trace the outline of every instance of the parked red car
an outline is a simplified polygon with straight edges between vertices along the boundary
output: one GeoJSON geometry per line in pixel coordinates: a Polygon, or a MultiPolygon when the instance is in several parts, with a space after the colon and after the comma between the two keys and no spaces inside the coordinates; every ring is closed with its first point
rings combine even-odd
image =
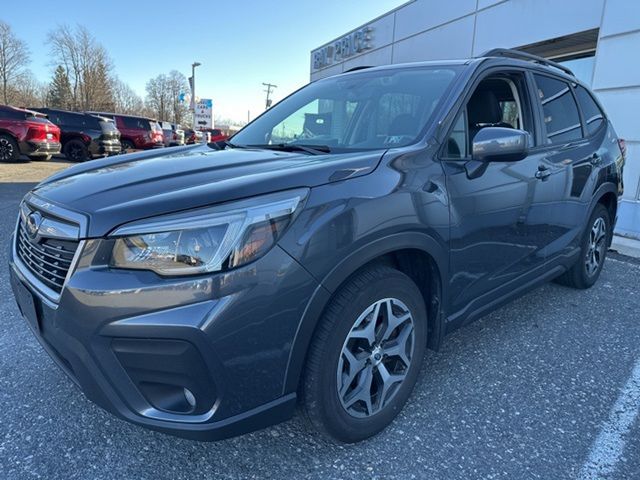
{"type": "Polygon", "coordinates": [[[8,106],[0,105],[0,161],[16,161],[22,153],[34,160],[49,160],[52,155],[60,153],[61,148],[60,137],[60,129],[40,113],[8,106]]]}
{"type": "Polygon", "coordinates": [[[206,128],[201,130],[204,132],[209,134],[209,141],[210,143],[228,139],[230,137],[224,133],[221,129],[215,128],[206,128]]]}
{"type": "Polygon", "coordinates": [[[121,135],[120,140],[123,151],[139,149],[145,150],[155,148],[164,147],[164,135],[162,130],[155,119],[144,117],[102,112],[86,112],[93,114],[113,119],[121,135]]]}

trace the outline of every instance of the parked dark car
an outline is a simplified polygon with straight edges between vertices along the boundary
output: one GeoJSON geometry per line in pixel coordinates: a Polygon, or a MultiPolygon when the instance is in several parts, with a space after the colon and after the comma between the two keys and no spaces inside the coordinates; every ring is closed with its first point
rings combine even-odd
{"type": "Polygon", "coordinates": [[[171,124],[170,122],[162,121],[157,123],[162,130],[164,137],[164,143],[165,147],[176,146],[181,146],[185,144],[185,136],[184,131],[179,125],[171,124]]]}
{"type": "Polygon", "coordinates": [[[116,127],[120,133],[120,140],[123,151],[143,150],[164,147],[164,136],[160,127],[155,119],[144,117],[103,112],[88,112],[86,113],[94,114],[114,120],[116,127]]]}
{"type": "Polygon", "coordinates": [[[187,145],[191,145],[195,144],[202,143],[203,137],[203,132],[189,128],[184,129],[185,143],[187,145]]]}
{"type": "Polygon", "coordinates": [[[113,121],[107,118],[80,112],[72,112],[59,109],[45,108],[33,108],[31,109],[47,115],[48,119],[60,128],[61,132],[62,153],[70,160],[78,162],[120,153],[121,149],[120,134],[113,121]]]}
{"type": "Polygon", "coordinates": [[[6,162],[18,160],[21,154],[26,155],[32,160],[48,160],[54,155],[60,153],[60,129],[52,123],[43,115],[33,111],[0,104],[0,161],[6,162]]]}
{"type": "Polygon", "coordinates": [[[493,51],[480,58],[367,68],[316,81],[277,104],[235,135],[230,142],[140,153],[71,167],[40,183],[23,201],[10,260],[11,281],[19,307],[41,344],[93,401],[122,418],[153,429],[196,439],[220,439],[289,419],[299,402],[306,416],[322,435],[344,442],[357,442],[382,430],[401,411],[416,382],[426,348],[438,349],[447,334],[552,278],[569,286],[586,289],[598,280],[611,241],[622,185],[624,154],[612,125],[592,93],[563,66],[513,51],[493,51]]]}

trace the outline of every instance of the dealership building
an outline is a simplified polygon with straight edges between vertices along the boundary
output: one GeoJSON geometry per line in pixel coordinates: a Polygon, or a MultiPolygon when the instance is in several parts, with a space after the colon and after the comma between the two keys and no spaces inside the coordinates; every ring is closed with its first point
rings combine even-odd
{"type": "Polygon", "coordinates": [[[469,58],[498,47],[516,48],[566,64],[578,78],[592,87],[612,120],[619,136],[627,141],[627,161],[624,174],[625,192],[619,211],[617,233],[640,239],[640,122],[636,119],[640,111],[640,0],[413,0],[311,51],[311,81],[359,67],[441,59],[469,58]]]}

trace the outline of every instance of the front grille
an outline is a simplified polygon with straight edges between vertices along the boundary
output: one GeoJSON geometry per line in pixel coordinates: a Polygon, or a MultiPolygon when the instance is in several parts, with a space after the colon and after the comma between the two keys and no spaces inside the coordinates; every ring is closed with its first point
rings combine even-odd
{"type": "Polygon", "coordinates": [[[79,244],[78,240],[66,240],[40,237],[30,238],[26,231],[23,218],[20,218],[16,235],[16,253],[22,262],[33,275],[48,287],[59,294],[63,287],[67,275],[79,244]]]}

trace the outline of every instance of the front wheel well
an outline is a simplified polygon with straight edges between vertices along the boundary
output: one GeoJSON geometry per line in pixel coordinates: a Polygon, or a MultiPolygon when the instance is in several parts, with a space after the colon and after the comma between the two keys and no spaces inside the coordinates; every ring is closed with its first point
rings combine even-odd
{"type": "Polygon", "coordinates": [[[381,262],[388,265],[400,271],[411,278],[418,287],[423,297],[428,317],[428,347],[434,350],[439,348],[444,333],[440,315],[442,291],[440,271],[434,259],[427,253],[418,249],[402,249],[385,254],[369,263],[381,262]]]}
{"type": "Polygon", "coordinates": [[[616,220],[618,201],[618,197],[612,192],[606,192],[598,199],[598,203],[603,204],[607,209],[609,213],[612,224],[616,220]]]}

